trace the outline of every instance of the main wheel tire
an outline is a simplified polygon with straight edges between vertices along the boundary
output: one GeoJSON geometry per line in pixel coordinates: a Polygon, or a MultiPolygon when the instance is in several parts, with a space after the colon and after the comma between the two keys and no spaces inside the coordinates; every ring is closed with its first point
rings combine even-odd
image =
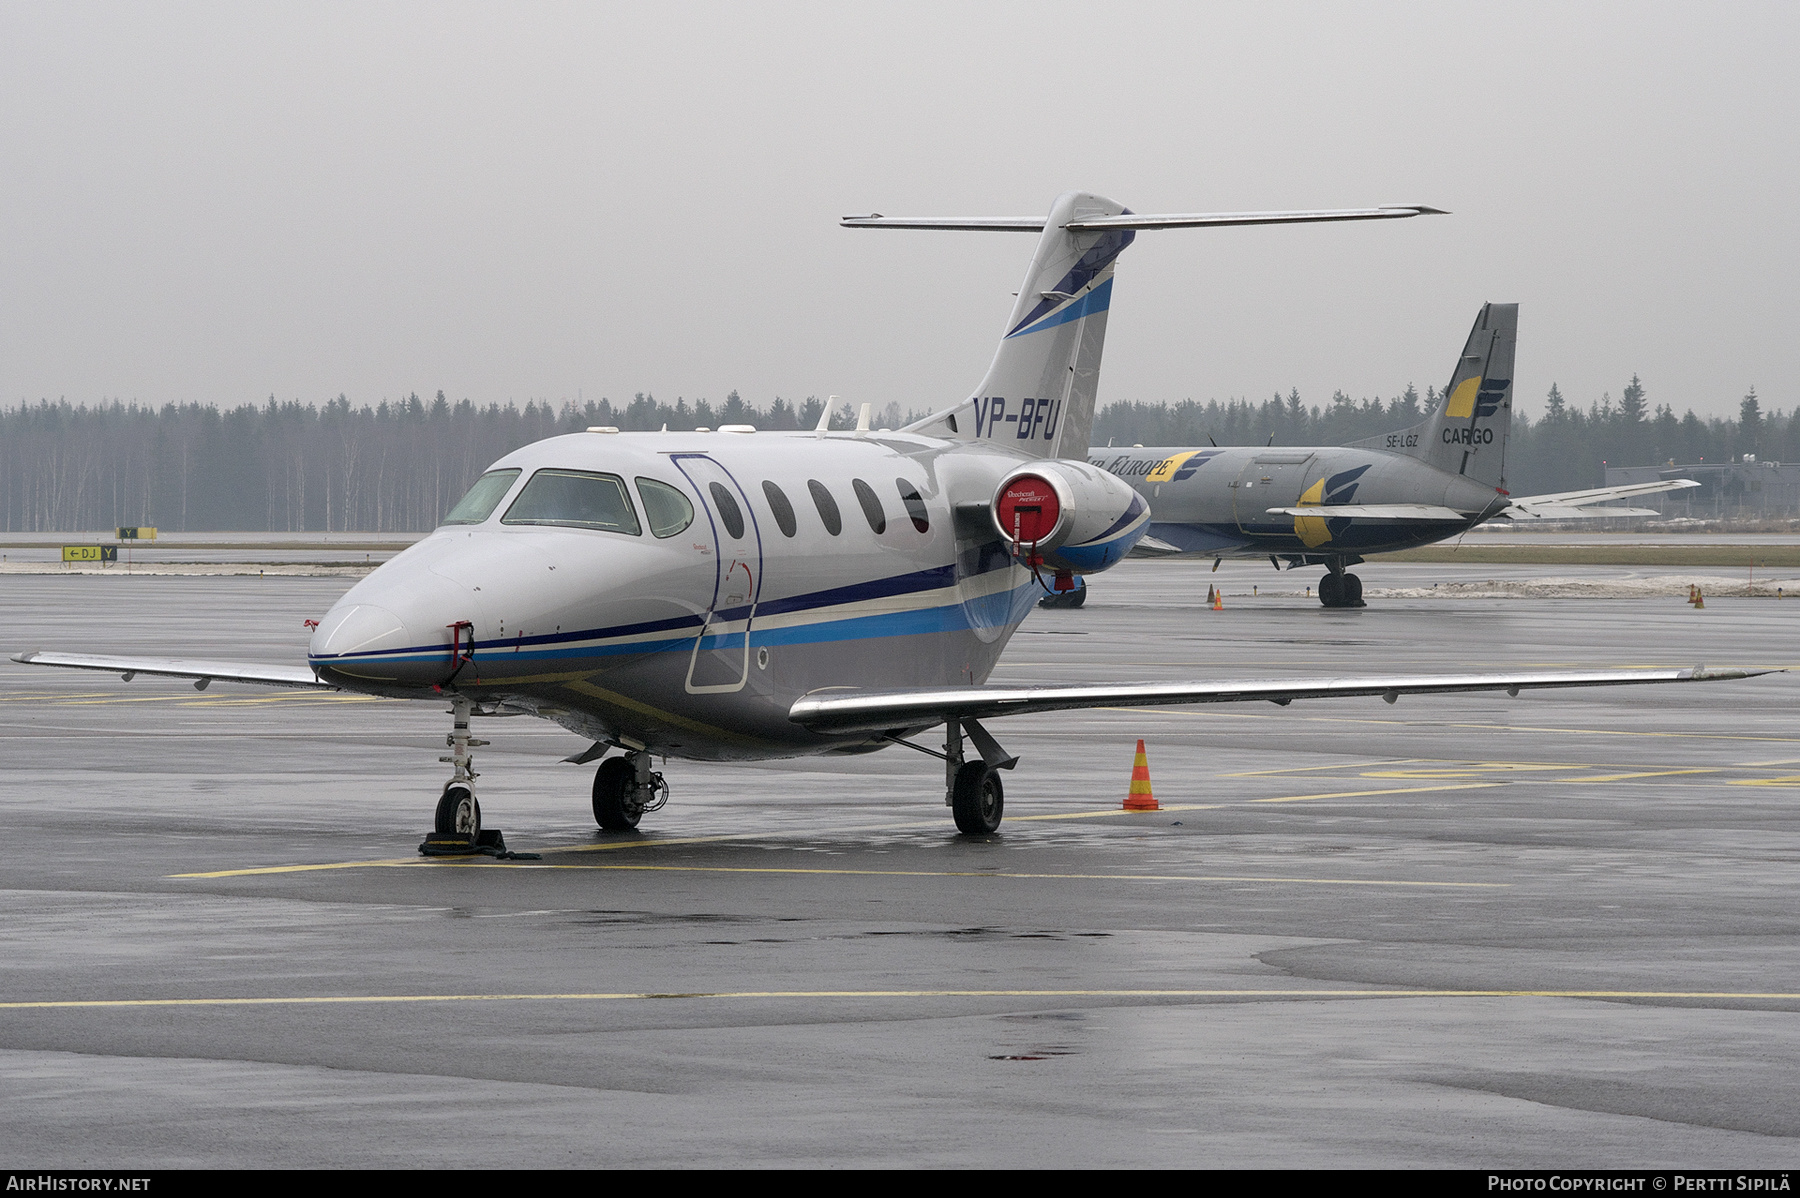
{"type": "Polygon", "coordinates": [[[1333,573],[1328,573],[1319,580],[1319,598],[1322,606],[1329,608],[1343,606],[1345,590],[1344,575],[1333,573]]]}
{"type": "Polygon", "coordinates": [[[953,812],[957,829],[965,835],[984,835],[996,831],[1002,820],[1004,803],[1003,788],[997,771],[988,768],[984,761],[965,763],[958,771],[953,789],[953,812]]]}
{"type": "Polygon", "coordinates": [[[610,831],[630,831],[636,828],[643,812],[636,802],[636,769],[627,757],[612,757],[602,761],[597,770],[593,786],[592,801],[594,816],[600,828],[610,831]]]}
{"type": "Polygon", "coordinates": [[[472,837],[478,837],[481,829],[481,818],[479,804],[469,787],[459,783],[450,783],[444,790],[436,809],[434,830],[439,833],[466,833],[472,837]]]}
{"type": "Polygon", "coordinates": [[[1343,576],[1343,594],[1342,605],[1346,607],[1358,607],[1363,606],[1362,593],[1362,584],[1360,579],[1356,574],[1347,573],[1343,576]]]}

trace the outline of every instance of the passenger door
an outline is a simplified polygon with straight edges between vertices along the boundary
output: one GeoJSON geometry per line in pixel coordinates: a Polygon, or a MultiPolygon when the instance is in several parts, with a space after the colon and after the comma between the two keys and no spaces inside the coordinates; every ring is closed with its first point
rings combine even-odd
{"type": "Polygon", "coordinates": [[[750,663],[749,638],[761,587],[763,560],[760,532],[749,496],[722,464],[704,453],[671,454],[671,460],[692,485],[709,528],[715,561],[714,591],[700,631],[692,645],[685,689],[692,694],[731,693],[746,686],[750,663]]]}

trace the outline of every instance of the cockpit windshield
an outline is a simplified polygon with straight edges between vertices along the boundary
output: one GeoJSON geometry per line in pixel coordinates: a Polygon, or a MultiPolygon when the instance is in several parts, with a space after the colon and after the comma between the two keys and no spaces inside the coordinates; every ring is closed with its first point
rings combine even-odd
{"type": "Polygon", "coordinates": [[[585,528],[640,536],[641,527],[623,481],[618,476],[559,469],[541,469],[534,474],[502,518],[502,523],[509,525],[547,525],[585,528]]]}
{"type": "Polygon", "coordinates": [[[490,472],[480,477],[443,519],[443,523],[448,525],[479,524],[489,518],[521,472],[519,469],[505,469],[490,472]]]}

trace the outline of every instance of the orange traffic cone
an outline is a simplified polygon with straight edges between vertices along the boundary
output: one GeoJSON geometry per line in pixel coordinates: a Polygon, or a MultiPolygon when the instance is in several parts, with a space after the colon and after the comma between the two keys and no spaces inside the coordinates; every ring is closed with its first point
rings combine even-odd
{"type": "Polygon", "coordinates": [[[1691,605],[1695,602],[1696,588],[1695,584],[1690,583],[1688,603],[1691,605]]]}
{"type": "Polygon", "coordinates": [[[1223,610],[1222,595],[1222,589],[1215,589],[1213,595],[1211,609],[1216,611],[1223,610]]]}
{"type": "Polygon", "coordinates": [[[1152,792],[1144,741],[1138,739],[1129,791],[1121,809],[1131,811],[1155,811],[1160,809],[1152,792]]]}
{"type": "Polygon", "coordinates": [[[1705,607],[1703,593],[1696,585],[1693,604],[1696,609],[1702,609],[1705,607]]]}

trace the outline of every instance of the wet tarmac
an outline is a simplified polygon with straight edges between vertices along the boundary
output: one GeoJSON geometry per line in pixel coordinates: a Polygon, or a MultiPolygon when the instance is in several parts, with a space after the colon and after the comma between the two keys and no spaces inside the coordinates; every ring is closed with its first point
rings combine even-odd
{"type": "MultiPolygon", "coordinates": [[[[440,785],[447,716],[432,705],[59,672],[0,663],[0,817],[8,834],[0,936],[0,1123],[17,1167],[348,1166],[1112,1166],[1791,1167],[1800,1137],[1800,678],[1578,692],[1057,714],[989,725],[1015,754],[1002,832],[976,841],[954,834],[935,761],[907,751],[736,767],[668,762],[673,800],[634,836],[597,833],[587,803],[592,768],[558,763],[585,745],[554,726],[519,718],[478,724],[483,815],[537,862],[426,862],[414,855],[440,785]],[[1162,812],[1120,813],[1140,736],[1162,812]]],[[[1060,682],[1612,666],[1800,666],[1800,603],[1720,598],[1698,611],[1675,599],[1396,599],[1330,612],[1303,598],[1261,596],[1205,611],[1208,583],[1249,590],[1254,564],[1130,562],[1104,577],[1085,609],[1034,614],[994,680],[1060,682]]],[[[293,662],[344,579],[40,576],[0,579],[2,646],[293,662]]],[[[1413,564],[1391,568],[1407,587],[1499,571],[1413,564]]]]}

